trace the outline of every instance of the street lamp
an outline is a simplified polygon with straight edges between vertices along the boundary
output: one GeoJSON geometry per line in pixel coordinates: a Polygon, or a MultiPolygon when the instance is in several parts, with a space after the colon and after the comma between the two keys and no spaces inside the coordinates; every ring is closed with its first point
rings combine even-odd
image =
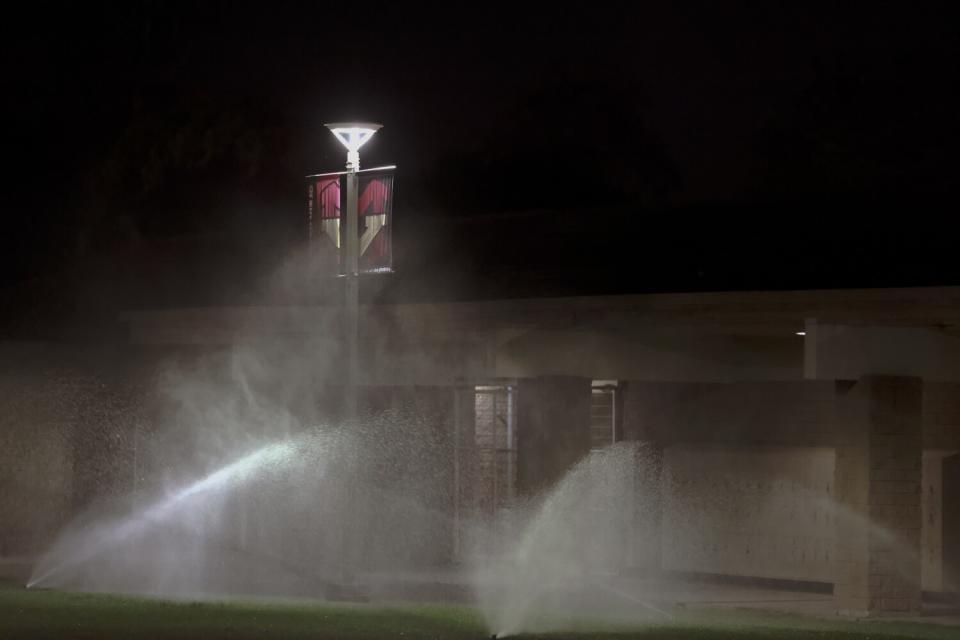
{"type": "Polygon", "coordinates": [[[353,122],[331,123],[325,125],[344,146],[347,150],[346,199],[346,237],[343,243],[343,256],[346,276],[348,281],[347,288],[347,307],[351,305],[350,295],[354,296],[353,310],[355,314],[358,302],[356,297],[358,288],[356,280],[359,270],[358,192],[359,149],[371,139],[374,133],[383,126],[375,123],[353,122]]]}
{"type": "Polygon", "coordinates": [[[359,171],[359,149],[371,139],[374,133],[383,126],[377,123],[355,122],[346,122],[344,123],[330,123],[325,125],[347,149],[348,153],[346,167],[348,171],[359,171]]]}
{"type": "Polygon", "coordinates": [[[348,417],[355,419],[357,408],[356,386],[358,381],[358,360],[357,355],[359,299],[359,242],[358,193],[359,149],[371,139],[374,133],[383,126],[377,123],[357,122],[340,122],[325,125],[344,146],[347,150],[346,177],[346,231],[342,244],[345,281],[345,327],[347,347],[347,369],[345,373],[347,391],[346,408],[348,417]]]}
{"type": "MultiPolygon", "coordinates": [[[[347,150],[347,157],[345,181],[346,193],[346,214],[345,237],[341,241],[345,281],[344,316],[344,328],[346,347],[346,369],[344,373],[344,406],[346,419],[354,423],[358,417],[358,389],[359,377],[358,341],[359,307],[359,221],[358,217],[359,177],[359,149],[371,139],[374,134],[382,125],[374,123],[354,122],[325,124],[347,150]]],[[[351,524],[345,520],[342,541],[342,577],[345,583],[353,581],[349,570],[351,524]]]]}
{"type": "MultiPolygon", "coordinates": [[[[358,354],[360,302],[360,218],[359,213],[360,169],[360,150],[383,125],[370,122],[337,122],[324,125],[347,150],[347,171],[306,176],[313,181],[308,192],[311,220],[316,206],[321,220],[321,234],[331,239],[340,250],[340,274],[343,278],[344,290],[342,325],[345,346],[343,380],[343,412],[346,423],[356,427],[358,415],[358,387],[361,379],[358,354]],[[334,205],[326,196],[321,197],[322,192],[336,194],[334,205]],[[335,189],[329,192],[320,184],[335,185],[335,189]],[[326,228],[326,221],[337,220],[333,228],[326,228]],[[344,189],[346,193],[346,205],[341,208],[344,189]]],[[[363,188],[374,193],[373,201],[369,197],[364,207],[369,218],[367,226],[368,243],[384,229],[389,216],[393,184],[391,179],[388,188],[377,182],[378,189],[363,188]]],[[[349,516],[341,519],[341,569],[344,586],[350,585],[354,579],[349,561],[355,556],[353,545],[357,523],[349,516]]],[[[373,271],[389,271],[389,235],[387,235],[386,261],[373,259],[373,271]]],[[[395,167],[387,166],[366,171],[373,176],[395,167]]],[[[348,487],[347,494],[352,493],[352,489],[348,487]]]]}

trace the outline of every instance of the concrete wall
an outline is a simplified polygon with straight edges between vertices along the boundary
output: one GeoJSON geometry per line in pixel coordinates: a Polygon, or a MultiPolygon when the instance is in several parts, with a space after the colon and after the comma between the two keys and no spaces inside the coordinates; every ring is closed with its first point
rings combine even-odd
{"type": "Polygon", "coordinates": [[[833,448],[765,447],[737,448],[711,446],[675,445],[664,450],[664,496],[662,569],[731,575],[829,582],[833,580],[834,513],[831,504],[834,452],[833,448]]]}
{"type": "Polygon", "coordinates": [[[31,554],[44,546],[69,515],[72,506],[74,457],[69,423],[52,414],[32,398],[21,385],[3,379],[0,383],[0,404],[5,409],[0,418],[0,530],[0,557],[31,554]]]}
{"type": "Polygon", "coordinates": [[[831,381],[763,382],[720,384],[652,383],[627,381],[624,396],[623,436],[630,440],[650,440],[666,445],[673,443],[721,444],[736,446],[762,445],[785,446],[831,446],[835,443],[833,419],[835,384],[831,381]]]}
{"type": "Polygon", "coordinates": [[[835,385],[831,382],[780,382],[713,384],[653,383],[630,381],[624,387],[623,438],[654,443],[663,448],[661,568],[668,570],[831,582],[834,527],[831,505],[834,463],[833,441],[835,385]]]}
{"type": "Polygon", "coordinates": [[[943,580],[945,590],[960,594],[960,454],[955,454],[943,460],[942,470],[943,488],[942,518],[943,522],[942,532],[943,546],[943,580]]]}
{"type": "Polygon", "coordinates": [[[960,451],[960,383],[925,381],[923,391],[923,449],[932,450],[960,451]]]}
{"type": "Polygon", "coordinates": [[[365,387],[359,395],[360,411],[370,423],[370,433],[359,435],[374,440],[365,443],[363,468],[360,472],[361,480],[382,495],[369,521],[390,522],[391,528],[360,529],[354,532],[355,552],[371,567],[439,565],[451,561],[454,551],[454,393],[454,387],[410,386],[365,387]]]}
{"type": "Polygon", "coordinates": [[[853,384],[839,389],[837,405],[837,458],[835,478],[835,499],[837,506],[837,568],[834,595],[838,610],[855,614],[914,611],[920,608],[921,578],[921,418],[922,382],[916,378],[867,376],[853,384]]]}
{"type": "Polygon", "coordinates": [[[627,382],[624,400],[624,437],[652,443],[663,449],[662,568],[689,571],[837,582],[839,607],[858,612],[914,609],[918,606],[920,586],[932,591],[943,589],[941,460],[954,449],[929,450],[921,457],[921,435],[925,445],[956,446],[960,411],[955,384],[932,384],[926,389],[918,379],[868,377],[855,382],[810,381],[773,383],[699,384],[627,382]]]}
{"type": "Polygon", "coordinates": [[[796,380],[802,378],[803,340],[793,335],[773,336],[720,335],[702,331],[626,328],[579,329],[575,330],[541,329],[501,331],[497,333],[495,375],[503,377],[523,377],[539,375],[568,375],[605,379],[660,381],[700,381],[727,382],[739,380],[796,380]]]}
{"type": "Polygon", "coordinates": [[[1,343],[0,359],[5,365],[0,372],[0,557],[33,554],[47,544],[58,529],[70,516],[74,501],[75,481],[74,424],[79,413],[86,384],[70,368],[57,361],[49,345],[1,343]]]}
{"type": "Polygon", "coordinates": [[[872,327],[817,324],[808,328],[807,339],[816,342],[815,378],[820,379],[857,379],[864,375],[893,375],[921,377],[926,381],[960,381],[960,338],[937,329],[918,327],[872,327]]]}
{"type": "Polygon", "coordinates": [[[944,579],[943,554],[944,537],[943,526],[943,502],[944,498],[943,475],[943,462],[951,453],[944,451],[924,451],[922,455],[921,488],[921,587],[926,591],[941,592],[947,590],[947,584],[944,579]]]}
{"type": "Polygon", "coordinates": [[[517,492],[523,494],[533,494],[551,486],[590,449],[589,419],[590,415],[591,379],[562,376],[545,376],[521,380],[518,385],[517,492]]]}
{"type": "Polygon", "coordinates": [[[943,569],[944,557],[944,508],[943,464],[946,458],[960,451],[960,384],[949,382],[923,382],[923,411],[922,415],[923,435],[922,492],[922,528],[921,532],[922,574],[923,590],[932,591],[957,590],[957,585],[949,584],[945,577],[943,569]]]}
{"type": "Polygon", "coordinates": [[[134,492],[137,482],[137,431],[143,424],[144,393],[146,388],[138,355],[109,348],[87,348],[63,343],[0,343],[0,475],[0,556],[33,555],[44,549],[67,522],[90,505],[108,497],[134,492]]]}
{"type": "MultiPolygon", "coordinates": [[[[343,325],[338,306],[328,307],[269,307],[190,309],[133,314],[129,323],[131,344],[171,348],[187,345],[214,347],[243,347],[267,352],[285,351],[298,358],[309,353],[314,375],[323,376],[328,384],[339,384],[338,375],[343,369],[342,337],[343,325]]],[[[492,341],[486,331],[464,328],[461,322],[450,322],[430,316],[431,305],[410,305],[404,308],[363,306],[360,312],[358,354],[361,382],[370,385],[448,385],[458,378],[485,378],[493,375],[492,341]]]]}

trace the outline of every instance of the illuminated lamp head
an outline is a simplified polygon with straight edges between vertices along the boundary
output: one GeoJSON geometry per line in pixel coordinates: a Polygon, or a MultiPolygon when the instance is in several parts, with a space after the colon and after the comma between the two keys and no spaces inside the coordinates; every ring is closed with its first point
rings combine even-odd
{"type": "Polygon", "coordinates": [[[344,122],[340,123],[331,123],[325,125],[347,149],[347,170],[354,171],[359,170],[359,149],[371,139],[374,133],[383,126],[379,124],[363,122],[344,122]]]}

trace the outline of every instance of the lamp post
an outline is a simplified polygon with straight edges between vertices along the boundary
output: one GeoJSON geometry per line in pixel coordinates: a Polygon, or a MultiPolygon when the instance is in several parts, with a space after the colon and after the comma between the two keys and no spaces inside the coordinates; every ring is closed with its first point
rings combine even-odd
{"type": "MultiPolygon", "coordinates": [[[[359,178],[359,150],[382,125],[374,123],[348,122],[344,123],[333,123],[325,125],[344,146],[347,150],[346,175],[346,216],[345,233],[341,232],[341,246],[345,283],[344,311],[345,355],[346,369],[344,373],[344,411],[346,421],[354,427],[358,416],[358,390],[359,378],[358,339],[359,309],[359,222],[358,218],[359,178]]],[[[353,579],[350,563],[352,559],[350,551],[352,520],[345,517],[341,533],[341,558],[342,580],[345,586],[352,583],[353,579]]]]}
{"type": "Polygon", "coordinates": [[[344,122],[325,125],[344,146],[347,150],[346,175],[346,214],[345,237],[342,242],[342,258],[344,262],[345,292],[344,308],[346,341],[345,401],[347,418],[353,420],[357,418],[358,350],[359,281],[359,240],[358,193],[359,149],[371,139],[374,134],[382,125],[374,123],[358,122],[344,122]]]}

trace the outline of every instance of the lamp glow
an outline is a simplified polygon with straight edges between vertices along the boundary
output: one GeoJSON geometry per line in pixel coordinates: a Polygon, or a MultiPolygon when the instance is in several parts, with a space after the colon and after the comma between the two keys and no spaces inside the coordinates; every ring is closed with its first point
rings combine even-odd
{"type": "Polygon", "coordinates": [[[345,147],[348,151],[346,168],[350,171],[355,171],[359,169],[359,149],[370,140],[375,132],[383,126],[377,123],[355,122],[345,122],[343,123],[331,123],[325,125],[345,147]]]}

